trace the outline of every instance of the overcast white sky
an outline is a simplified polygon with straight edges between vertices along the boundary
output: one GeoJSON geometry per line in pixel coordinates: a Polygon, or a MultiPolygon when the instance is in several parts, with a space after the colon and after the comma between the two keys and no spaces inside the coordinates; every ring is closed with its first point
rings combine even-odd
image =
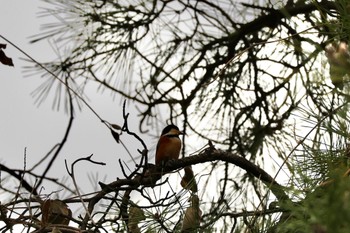
{"type": "MultiPolygon", "coordinates": [[[[51,109],[52,101],[48,100],[40,106],[35,106],[31,93],[43,80],[39,77],[31,76],[26,78],[23,67],[29,64],[20,59],[25,56],[0,38],[0,43],[7,44],[6,54],[13,59],[15,67],[0,66],[0,105],[1,109],[0,120],[0,162],[12,168],[23,168],[24,149],[27,148],[27,169],[39,161],[54,145],[62,140],[68,121],[68,116],[62,111],[58,112],[51,109]]],[[[76,114],[75,121],[67,143],[60,154],[55,168],[49,172],[49,176],[54,177],[66,175],[63,159],[67,159],[69,163],[80,157],[84,157],[93,153],[95,160],[107,163],[105,167],[84,163],[77,167],[77,173],[82,175],[78,181],[81,185],[89,182],[86,178],[87,173],[99,172],[101,178],[108,175],[108,182],[120,175],[118,159],[130,160],[120,145],[116,144],[109,131],[85,106],[83,111],[76,114]]],[[[20,0],[2,0],[0,10],[0,34],[8,39],[40,62],[50,61],[56,57],[48,43],[29,44],[29,37],[40,32],[40,25],[45,22],[48,18],[38,18],[39,6],[44,5],[43,1],[37,0],[26,1],[20,0]]],[[[122,106],[120,100],[113,100],[109,94],[95,94],[95,88],[91,87],[88,94],[91,99],[91,104],[101,117],[112,123],[122,124],[122,106]]],[[[138,129],[137,113],[133,111],[130,117],[130,126],[136,130],[138,129]]],[[[136,142],[129,140],[129,148],[133,154],[137,155],[136,149],[142,148],[136,142]]],[[[153,148],[157,139],[151,139],[144,136],[148,145],[153,148]]],[[[46,187],[45,193],[50,193],[54,188],[46,187]]],[[[92,191],[88,187],[84,185],[84,192],[92,191]]],[[[43,165],[40,170],[44,169],[43,165]]]]}

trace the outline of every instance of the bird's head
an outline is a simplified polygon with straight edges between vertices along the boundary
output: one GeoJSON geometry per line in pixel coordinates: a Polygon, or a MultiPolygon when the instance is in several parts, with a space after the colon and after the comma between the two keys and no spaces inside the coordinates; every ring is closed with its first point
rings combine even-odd
{"type": "Polygon", "coordinates": [[[181,134],[185,134],[183,132],[179,130],[179,128],[175,125],[171,124],[171,125],[166,126],[163,130],[161,134],[161,136],[165,135],[170,136],[177,136],[181,134]]]}

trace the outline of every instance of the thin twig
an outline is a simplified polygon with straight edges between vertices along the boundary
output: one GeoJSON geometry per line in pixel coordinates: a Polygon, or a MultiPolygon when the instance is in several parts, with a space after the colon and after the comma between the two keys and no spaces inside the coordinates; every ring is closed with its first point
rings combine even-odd
{"type": "Polygon", "coordinates": [[[90,212],[89,212],[84,200],[79,190],[79,188],[77,184],[75,176],[74,169],[75,164],[76,164],[81,161],[85,161],[84,160],[95,164],[102,165],[106,165],[105,163],[101,162],[94,161],[90,158],[94,155],[92,153],[91,155],[84,158],[80,158],[76,160],[71,164],[71,168],[70,170],[68,169],[67,160],[65,160],[65,163],[66,169],[69,175],[72,179],[74,185],[78,196],[90,220],[93,221],[93,219],[90,212]]]}
{"type": "Polygon", "coordinates": [[[36,190],[42,183],[48,172],[54,163],[59,154],[66,142],[69,134],[72,127],[73,122],[74,118],[74,108],[72,99],[73,99],[70,93],[71,88],[70,90],[68,83],[68,76],[66,79],[65,85],[68,89],[69,101],[69,107],[70,105],[69,113],[70,115],[67,127],[65,133],[65,134],[62,140],[54,154],[47,166],[40,179],[35,187],[36,190]]]}

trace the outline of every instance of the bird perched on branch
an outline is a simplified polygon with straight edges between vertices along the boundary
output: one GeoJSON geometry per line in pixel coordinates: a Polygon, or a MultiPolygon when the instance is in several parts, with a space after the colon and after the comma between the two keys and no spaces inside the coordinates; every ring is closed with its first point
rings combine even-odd
{"type": "Polygon", "coordinates": [[[179,157],[180,152],[181,148],[181,141],[179,137],[179,135],[183,134],[184,133],[178,129],[180,128],[172,124],[165,127],[162,132],[157,145],[155,160],[156,165],[161,165],[172,159],[178,159],[179,157]]]}

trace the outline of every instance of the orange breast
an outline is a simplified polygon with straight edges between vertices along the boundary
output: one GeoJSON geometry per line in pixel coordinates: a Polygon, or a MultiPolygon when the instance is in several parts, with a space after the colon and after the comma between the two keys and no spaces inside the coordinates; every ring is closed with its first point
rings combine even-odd
{"type": "Polygon", "coordinates": [[[164,162],[172,159],[178,159],[179,157],[180,152],[181,148],[181,140],[177,137],[172,137],[162,136],[158,142],[156,153],[156,165],[160,165],[164,160],[164,162]]]}

